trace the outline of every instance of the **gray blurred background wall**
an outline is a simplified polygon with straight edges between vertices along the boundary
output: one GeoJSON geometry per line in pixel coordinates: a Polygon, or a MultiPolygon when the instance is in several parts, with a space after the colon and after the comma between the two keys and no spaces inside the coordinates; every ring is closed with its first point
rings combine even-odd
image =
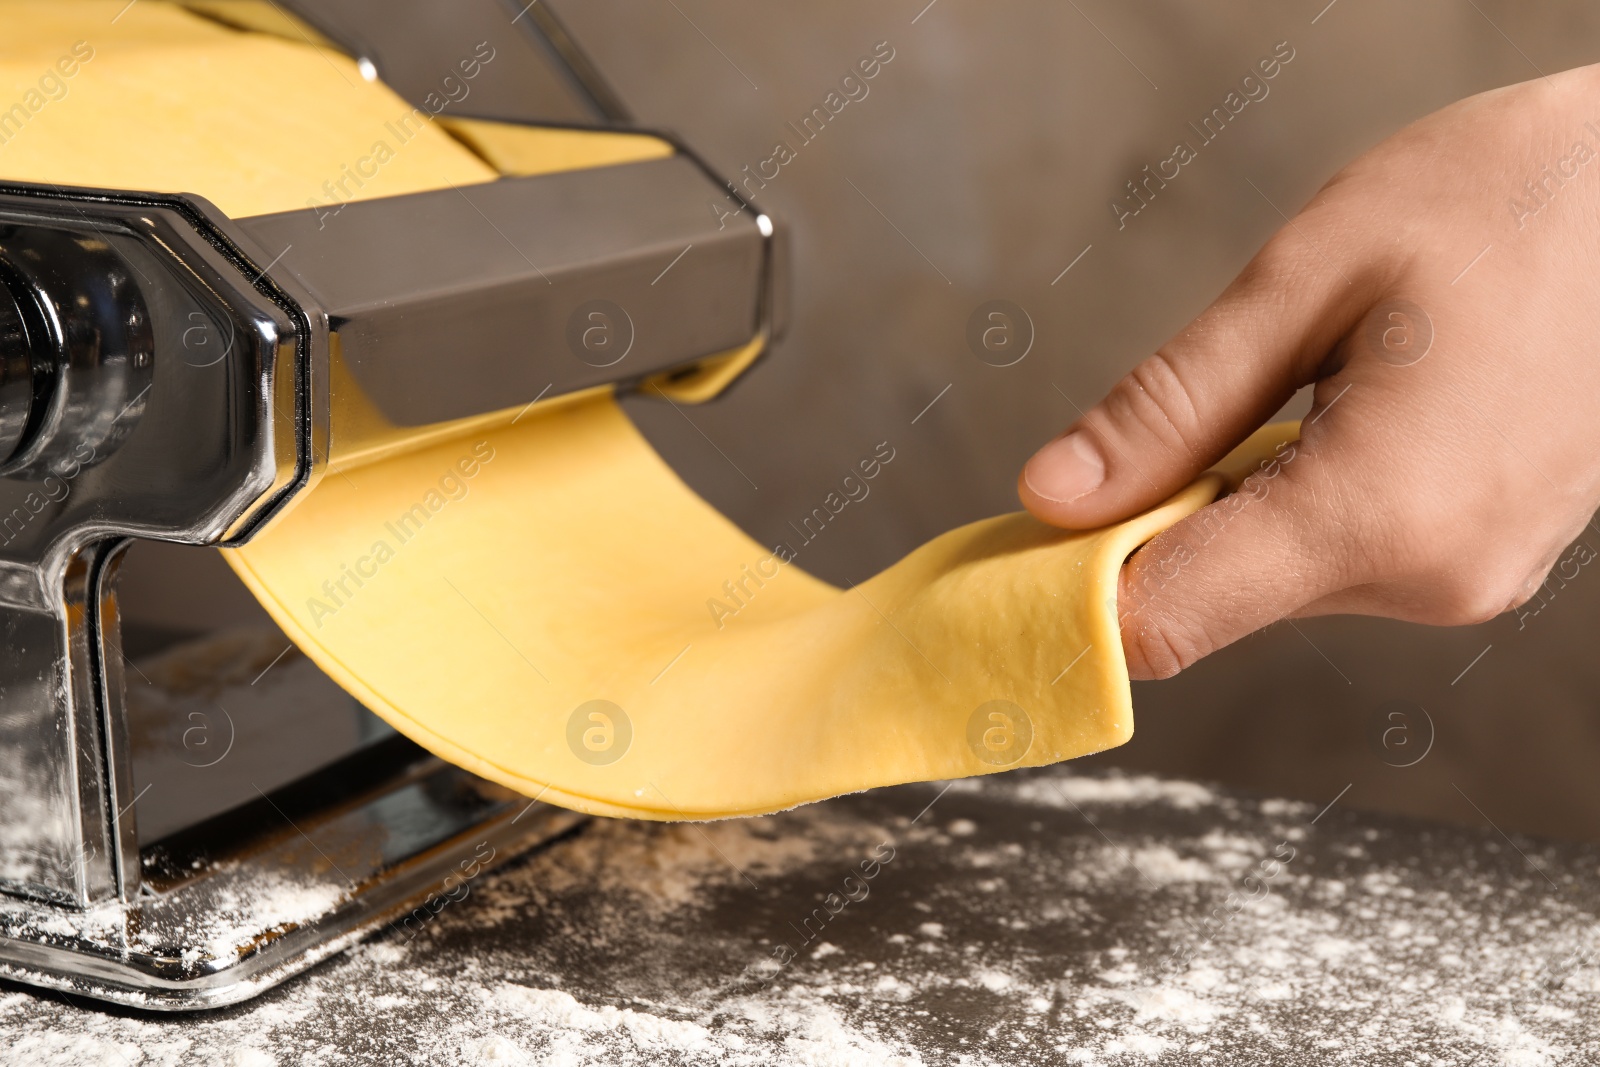
{"type": "MultiPolygon", "coordinates": [[[[1027,455],[1207,304],[1273,231],[1342,165],[1405,124],[1462,96],[1600,59],[1600,8],[1571,2],[1314,0],[1119,4],[1104,0],[908,0],[790,4],[762,0],[542,0],[552,5],[641,122],[677,130],[725,173],[756,166],[858,61],[886,40],[895,58],[761,191],[758,202],[791,224],[795,253],[793,326],[771,357],[725,399],[682,416],[642,400],[628,410],[688,482],[760,540],[775,542],[881,440],[898,454],[863,504],[849,507],[806,552],[803,565],[831,581],[859,580],[950,526],[1017,507],[1013,480],[1027,455]],[[1147,164],[1155,164],[1281,41],[1295,56],[1213,144],[1120,231],[1107,203],[1147,164]],[[997,297],[1022,305],[1036,325],[1036,344],[1021,363],[1000,369],[975,359],[964,336],[974,308],[997,297]]],[[[1600,577],[1585,571],[1522,629],[1512,616],[1473,629],[1433,630],[1368,619],[1314,620],[1271,628],[1170,681],[1136,686],[1138,737],[1102,760],[1325,801],[1351,786],[1342,803],[1600,840],[1600,655],[1600,577]]]]}

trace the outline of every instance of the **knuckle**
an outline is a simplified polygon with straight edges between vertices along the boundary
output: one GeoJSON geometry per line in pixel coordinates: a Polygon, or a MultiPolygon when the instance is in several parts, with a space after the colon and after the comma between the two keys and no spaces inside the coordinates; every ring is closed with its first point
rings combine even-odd
{"type": "Polygon", "coordinates": [[[1449,566],[1434,584],[1437,621],[1445,625],[1472,625],[1486,622],[1524,602],[1537,587],[1537,582],[1529,584],[1522,568],[1502,563],[1449,566]]]}
{"type": "Polygon", "coordinates": [[[1539,595],[1550,581],[1552,569],[1548,566],[1542,566],[1525,578],[1503,610],[1514,611],[1526,605],[1539,595]]]}
{"type": "Polygon", "coordinates": [[[1541,592],[1566,543],[1514,518],[1501,492],[1450,485],[1437,468],[1429,467],[1417,477],[1397,479],[1359,502],[1353,511],[1365,516],[1360,543],[1362,581],[1384,588],[1403,618],[1432,625],[1458,626],[1484,623],[1524,605],[1541,592]]]}
{"type": "Polygon", "coordinates": [[[1455,625],[1470,625],[1488,622],[1508,610],[1516,596],[1513,585],[1504,581],[1467,581],[1456,584],[1452,602],[1455,625]]]}
{"type": "Polygon", "coordinates": [[[1567,583],[1577,573],[1566,569],[1567,565],[1574,561],[1574,557],[1570,556],[1563,560],[1564,545],[1560,545],[1538,561],[1537,565],[1525,571],[1521,582],[1503,610],[1508,611],[1517,611],[1536,599],[1543,601],[1547,595],[1554,596],[1557,590],[1565,587],[1567,583]]]}
{"type": "Polygon", "coordinates": [[[1137,365],[1114,389],[1103,406],[1107,416],[1121,433],[1139,433],[1154,438],[1162,444],[1192,454],[1196,452],[1194,445],[1202,436],[1202,420],[1191,390],[1178,368],[1178,364],[1165,351],[1159,351],[1137,365]]]}
{"type": "Polygon", "coordinates": [[[1144,618],[1125,621],[1123,628],[1123,644],[1128,661],[1133,665],[1142,665],[1142,674],[1153,679],[1169,678],[1188,668],[1215,650],[1214,645],[1202,631],[1181,625],[1156,613],[1149,613],[1144,618]]]}
{"type": "Polygon", "coordinates": [[[1526,602],[1539,587],[1547,567],[1539,546],[1511,543],[1486,533],[1497,527],[1494,516],[1441,504],[1438,500],[1419,495],[1406,501],[1389,501],[1389,542],[1399,547],[1390,557],[1389,572],[1378,577],[1415,591],[1425,606],[1425,621],[1441,625],[1473,625],[1486,622],[1526,602]]]}

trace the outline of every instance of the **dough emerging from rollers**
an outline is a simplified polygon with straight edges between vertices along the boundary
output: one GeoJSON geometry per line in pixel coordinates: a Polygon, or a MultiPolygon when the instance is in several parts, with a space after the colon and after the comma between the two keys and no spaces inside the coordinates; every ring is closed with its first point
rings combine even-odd
{"type": "MultiPolygon", "coordinates": [[[[840,591],[779,560],[694,495],[656,455],[609,396],[592,394],[545,404],[410,451],[330,472],[287,515],[226,558],[286,632],[322,669],[396,728],[444,758],[528,795],[596,814],[695,820],[766,812],[869,787],[1051,763],[1121,745],[1132,733],[1132,712],[1115,602],[1120,565],[1142,542],[1213,500],[1228,479],[1211,473],[1149,513],[1102,531],[1069,534],[1013,513],[948,532],[860,586],[840,591]],[[710,607],[733,587],[737,611],[710,607]]],[[[421,122],[370,177],[341,179],[413,109],[342,57],[272,34],[237,32],[166,5],[109,3],[9,4],[0,79],[21,95],[53,68],[64,93],[43,95],[2,147],[0,174],[21,180],[200,193],[236,217],[493,179],[495,171],[429,120],[421,122]]],[[[564,166],[622,160],[639,148],[620,137],[598,154],[560,132],[548,144],[564,166]]],[[[519,143],[517,168],[552,169],[536,138],[519,143]]],[[[1266,435],[1239,456],[1246,468],[1282,436],[1266,435]]]]}
{"type": "Polygon", "coordinates": [[[683,486],[608,396],[530,414],[516,424],[329,476],[282,520],[228,559],[292,639],[339,683],[405,734],[452,762],[532,796],[593,813],[665,819],[749,815],[884,784],[956,777],[1063,760],[1121,745],[1132,733],[1130,694],[1114,605],[1119,569],[1127,555],[1157,532],[1212,500],[1223,480],[1212,474],[1147,515],[1100,532],[1071,534],[1013,513],[944,534],[860,586],[842,591],[782,563],[683,486]],[[749,593],[731,618],[707,609],[731,580],[749,593]]]}

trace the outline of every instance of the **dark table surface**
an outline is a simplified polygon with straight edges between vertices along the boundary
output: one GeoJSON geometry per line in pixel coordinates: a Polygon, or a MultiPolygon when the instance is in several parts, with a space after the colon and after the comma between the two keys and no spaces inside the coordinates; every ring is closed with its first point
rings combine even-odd
{"type": "Polygon", "coordinates": [[[1053,770],[865,793],[765,818],[686,826],[595,820],[541,851],[480,877],[426,925],[386,932],[246,1005],[189,1018],[131,1013],[11,987],[0,989],[0,1060],[9,1064],[529,1064],[1235,1064],[1574,1065],[1600,1062],[1600,850],[1363,814],[1341,802],[1319,805],[1244,796],[1182,781],[1053,770]]]}

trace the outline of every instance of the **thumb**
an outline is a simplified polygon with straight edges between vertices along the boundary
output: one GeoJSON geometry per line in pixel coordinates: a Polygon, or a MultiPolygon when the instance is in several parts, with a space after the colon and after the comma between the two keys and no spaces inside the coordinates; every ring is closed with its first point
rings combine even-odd
{"type": "Polygon", "coordinates": [[[1365,297],[1317,248],[1335,243],[1336,235],[1303,237],[1310,224],[1303,215],[1300,225],[1277,234],[1212,306],[1173,339],[1122,379],[1102,401],[1028,461],[1019,478],[1019,496],[1027,510],[1044,522],[1068,528],[1093,528],[1111,523],[1159,503],[1187,484],[1265,422],[1301,386],[1312,380],[1323,357],[1363,314],[1365,297]]]}

